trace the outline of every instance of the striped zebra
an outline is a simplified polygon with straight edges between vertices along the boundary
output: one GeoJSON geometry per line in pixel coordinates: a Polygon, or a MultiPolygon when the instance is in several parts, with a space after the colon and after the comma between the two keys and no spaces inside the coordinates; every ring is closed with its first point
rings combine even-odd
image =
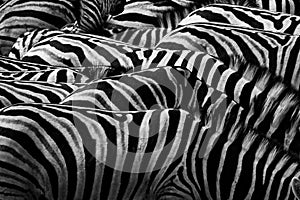
{"type": "Polygon", "coordinates": [[[198,8],[196,2],[183,6],[177,4],[171,1],[157,2],[157,3],[149,1],[133,1],[125,5],[123,12],[119,14],[114,16],[109,20],[107,22],[108,25],[115,25],[127,27],[138,28],[167,28],[172,29],[176,28],[179,22],[184,18],[192,11],[198,8]]]}
{"type": "Polygon", "coordinates": [[[17,0],[11,0],[4,4],[0,8],[1,12],[0,17],[0,47],[1,45],[0,54],[6,56],[9,52],[13,44],[19,36],[28,31],[41,28],[50,29],[55,29],[57,30],[61,28],[66,24],[73,23],[77,20],[81,29],[87,32],[92,32],[101,28],[107,19],[109,14],[117,14],[123,11],[124,3],[120,0],[98,1],[100,0],[53,0],[49,1],[17,0]]]}
{"type": "Polygon", "coordinates": [[[266,31],[258,29],[253,29],[222,24],[222,25],[211,23],[199,23],[180,27],[172,31],[162,38],[155,48],[158,49],[168,49],[179,50],[186,49],[196,51],[202,51],[218,58],[227,65],[231,56],[239,56],[256,65],[267,67],[271,72],[283,78],[286,84],[290,84],[298,90],[300,86],[299,73],[299,68],[300,64],[299,59],[299,47],[300,38],[297,36],[275,32],[266,31]]]}
{"type": "MultiPolygon", "coordinates": [[[[283,149],[278,143],[267,138],[254,129],[244,127],[240,124],[232,125],[236,120],[236,115],[233,108],[223,120],[226,122],[221,123],[220,127],[210,138],[202,157],[194,160],[194,165],[201,169],[196,172],[196,177],[201,180],[197,182],[202,190],[202,199],[215,199],[219,200],[226,199],[275,199],[279,200],[286,199],[299,199],[299,173],[299,158],[290,152],[283,149]]],[[[199,151],[194,151],[193,154],[198,155],[199,151]]]]}
{"type": "Polygon", "coordinates": [[[98,78],[99,71],[103,69],[95,68],[90,68],[88,67],[83,69],[81,68],[77,69],[58,67],[53,66],[49,65],[45,65],[21,61],[16,59],[8,58],[4,56],[0,56],[0,80],[11,80],[34,81],[44,81],[50,83],[85,83],[98,78]]]}
{"type": "Polygon", "coordinates": [[[187,70],[185,69],[169,67],[161,67],[157,68],[153,68],[98,80],[90,82],[79,88],[59,103],[65,105],[73,105],[71,106],[118,111],[134,111],[160,109],[183,109],[196,116],[201,117],[201,116],[205,117],[207,108],[210,104],[209,98],[205,98],[205,96],[209,96],[212,92],[216,94],[210,98],[218,96],[219,92],[208,86],[202,81],[198,79],[187,70]]]}
{"type": "Polygon", "coordinates": [[[34,29],[34,30],[26,32],[18,37],[16,41],[13,45],[8,55],[8,57],[21,60],[24,54],[34,46],[38,42],[48,38],[50,39],[52,37],[56,35],[63,34],[64,32],[60,30],[40,29],[34,29]]]}
{"type": "Polygon", "coordinates": [[[101,34],[102,30],[103,30],[103,26],[108,19],[110,14],[111,15],[116,15],[120,13],[124,10],[125,0],[108,0],[104,1],[100,0],[81,0],[80,3],[80,17],[78,21],[78,25],[81,31],[85,33],[101,34]]]}
{"type": "MultiPolygon", "coordinates": [[[[0,159],[1,193],[6,199],[18,197],[53,199],[159,199],[221,199],[231,197],[239,199],[243,196],[247,196],[251,199],[288,199],[299,198],[299,158],[292,154],[290,150],[284,150],[281,145],[272,138],[264,137],[260,132],[244,130],[243,121],[249,112],[233,101],[221,94],[212,102],[207,111],[210,119],[208,123],[203,122],[186,111],[173,109],[137,111],[107,111],[74,106],[45,104],[27,104],[12,106],[0,110],[0,116],[1,154],[0,159]]],[[[202,99],[209,102],[210,97],[202,99]]],[[[276,90],[271,93],[276,97],[276,90]]]]}
{"type": "Polygon", "coordinates": [[[268,1],[260,0],[256,0],[256,2],[259,8],[261,8],[272,11],[281,12],[295,15],[299,15],[300,13],[299,11],[300,7],[300,2],[296,0],[266,0],[268,1]]]}
{"type": "Polygon", "coordinates": [[[225,4],[212,4],[205,7],[200,8],[192,12],[177,25],[182,26],[188,25],[193,23],[204,22],[213,22],[218,24],[222,23],[244,27],[250,28],[261,29],[268,31],[280,32],[295,35],[300,35],[300,16],[293,15],[280,12],[275,12],[263,9],[235,5],[225,4]]]}
{"type": "MultiPolygon", "coordinates": [[[[300,123],[300,109],[299,105],[300,99],[297,91],[282,82],[281,78],[273,75],[265,68],[261,68],[250,64],[242,60],[231,59],[231,65],[227,66],[221,63],[214,63],[207,55],[203,55],[203,61],[197,60],[199,62],[207,61],[207,64],[201,67],[190,70],[181,66],[163,67],[163,66],[152,68],[151,66],[147,67],[135,68],[133,72],[117,76],[109,77],[91,82],[80,88],[64,99],[61,104],[108,110],[144,110],[156,108],[159,109],[172,108],[183,109],[195,114],[195,116],[204,116],[209,115],[209,107],[211,102],[215,102],[220,93],[224,94],[230,99],[238,104],[241,110],[246,108],[247,112],[241,120],[247,127],[251,127],[259,132],[281,144],[285,149],[293,151],[299,156],[300,149],[298,135],[300,123]]],[[[201,121],[206,122],[211,120],[204,118],[201,121]]]]}
{"type": "Polygon", "coordinates": [[[44,81],[50,83],[84,83],[89,81],[93,79],[90,78],[83,74],[73,70],[65,68],[58,68],[54,69],[43,70],[31,71],[0,71],[0,80],[14,80],[35,81],[44,81]]]}
{"type": "MultiPolygon", "coordinates": [[[[0,187],[0,197],[7,199],[23,198],[28,199],[133,199],[164,199],[164,192],[176,192],[177,181],[172,184],[172,178],[166,177],[166,174],[182,173],[182,169],[189,170],[187,156],[182,156],[190,145],[193,135],[198,134],[199,121],[195,120],[192,115],[183,110],[166,109],[129,112],[124,112],[97,110],[50,104],[24,104],[4,108],[0,112],[0,133],[1,137],[0,162],[0,174],[1,178],[0,187]]],[[[194,198],[187,191],[181,191],[180,196],[185,199],[194,198]]],[[[190,185],[186,185],[184,189],[189,190],[190,185]]],[[[185,182],[181,184],[191,184],[185,182]]]]}
{"type": "Polygon", "coordinates": [[[258,6],[255,0],[211,0],[189,1],[183,0],[160,1],[150,1],[152,0],[144,1],[134,0],[132,1],[127,1],[124,8],[123,12],[117,15],[112,17],[108,22],[108,24],[122,25],[122,26],[138,28],[145,27],[161,27],[173,29],[177,27],[178,23],[183,19],[191,12],[196,9],[211,4],[218,3],[240,5],[245,6],[256,7],[258,6]]]}
{"type": "MultiPolygon", "coordinates": [[[[118,41],[119,41],[137,46],[143,48],[153,48],[160,40],[166,34],[172,30],[168,28],[143,28],[139,29],[117,26],[106,27],[107,34],[102,35],[118,41]]],[[[21,60],[25,54],[39,42],[41,41],[45,42],[51,40],[52,37],[66,33],[74,33],[74,28],[72,23],[71,27],[67,26],[61,29],[62,30],[37,29],[27,32],[18,38],[12,47],[8,55],[8,57],[21,60]]]]}
{"type": "Polygon", "coordinates": [[[2,55],[7,55],[11,47],[18,37],[25,32],[31,30],[38,28],[58,29],[68,23],[74,22],[79,16],[79,0],[54,0],[48,1],[16,0],[11,0],[1,5],[0,10],[0,53],[2,55]]]}
{"type": "Polygon", "coordinates": [[[78,85],[71,83],[53,83],[41,81],[31,81],[9,80],[3,80],[1,77],[0,84],[0,109],[14,104],[25,103],[59,103],[63,100],[70,94],[80,87],[78,85]]]}
{"type": "MultiPolygon", "coordinates": [[[[52,41],[52,43],[46,43],[40,47],[37,45],[27,53],[29,54],[22,58],[32,62],[43,63],[50,63],[54,64],[56,61],[58,66],[75,67],[80,65],[83,69],[89,66],[100,67],[98,78],[108,77],[115,75],[119,75],[130,71],[137,67],[142,67],[142,69],[146,69],[150,67],[167,66],[180,66],[194,73],[198,74],[198,78],[203,79],[208,82],[209,85],[217,88],[222,92],[227,90],[234,95],[230,97],[239,102],[240,91],[234,92],[232,87],[219,82],[220,75],[227,69],[229,74],[239,71],[234,67],[229,67],[217,59],[203,52],[186,50],[176,50],[154,49],[156,50],[138,48],[134,46],[133,48],[127,44],[122,43],[107,39],[107,38],[84,35],[65,34],[63,35],[55,36],[52,41]],[[68,51],[65,50],[68,45],[73,48],[68,51]],[[64,51],[60,50],[63,46],[64,51]],[[78,50],[73,47],[77,46],[78,50]],[[53,48],[49,48],[49,46],[53,46],[53,48]],[[85,46],[82,44],[88,44],[85,46]]],[[[232,66],[244,66],[240,62],[232,66]]],[[[250,100],[246,103],[249,104],[250,100]]]]}
{"type": "Polygon", "coordinates": [[[23,56],[22,61],[26,61],[35,63],[74,68],[84,66],[104,66],[103,69],[109,69],[110,66],[119,65],[125,66],[128,68],[133,65],[129,63],[132,62],[131,58],[126,56],[126,53],[136,50],[140,49],[140,47],[122,42],[117,41],[106,37],[89,34],[76,34],[71,33],[67,34],[63,34],[55,36],[45,40],[45,42],[41,41],[32,48],[23,56]],[[116,61],[115,61],[117,57],[119,59],[116,61]],[[119,60],[121,63],[116,62],[119,60]]]}

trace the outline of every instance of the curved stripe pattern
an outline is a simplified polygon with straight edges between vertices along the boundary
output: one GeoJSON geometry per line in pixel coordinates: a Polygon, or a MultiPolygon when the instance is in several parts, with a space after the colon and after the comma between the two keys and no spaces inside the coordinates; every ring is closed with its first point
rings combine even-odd
{"type": "Polygon", "coordinates": [[[226,4],[212,4],[205,7],[200,8],[192,12],[177,25],[183,26],[195,23],[202,22],[213,22],[218,24],[222,23],[244,27],[258,29],[262,29],[266,31],[271,31],[291,34],[294,35],[300,35],[300,16],[293,15],[280,12],[268,11],[270,10],[255,8],[242,6],[226,4]]]}
{"type": "Polygon", "coordinates": [[[299,46],[300,38],[297,36],[275,32],[266,31],[258,29],[252,29],[228,25],[220,25],[209,23],[194,23],[193,25],[189,25],[178,28],[166,35],[156,46],[156,48],[177,50],[186,49],[197,51],[202,51],[218,58],[227,64],[229,61],[231,56],[239,56],[254,64],[267,67],[271,72],[283,78],[286,83],[291,85],[297,89],[300,87],[299,72],[299,46]]]}

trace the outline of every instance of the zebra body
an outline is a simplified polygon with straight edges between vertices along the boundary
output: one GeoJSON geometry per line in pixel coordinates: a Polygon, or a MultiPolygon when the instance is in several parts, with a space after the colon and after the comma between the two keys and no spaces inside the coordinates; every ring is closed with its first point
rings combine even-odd
{"type": "Polygon", "coordinates": [[[293,15],[280,12],[275,12],[264,9],[234,5],[226,4],[212,4],[205,7],[200,8],[192,12],[177,25],[182,26],[188,25],[194,23],[204,22],[217,23],[217,24],[222,23],[239,26],[250,28],[261,29],[267,31],[271,31],[291,34],[294,35],[300,35],[300,16],[293,15]]]}
{"type": "MultiPolygon", "coordinates": [[[[189,14],[189,13],[197,8],[197,2],[190,2],[185,5],[181,5],[170,1],[166,1],[159,3],[158,1],[157,3],[149,1],[137,1],[135,2],[133,1],[126,4],[123,12],[113,17],[106,23],[110,24],[122,26],[126,27],[139,28],[167,28],[172,29],[176,28],[179,22],[189,14]]],[[[187,1],[181,1],[184,2],[189,2],[187,1]]]]}
{"type": "Polygon", "coordinates": [[[0,107],[1,109],[8,106],[19,103],[60,103],[66,97],[71,93],[80,87],[74,84],[66,83],[51,83],[40,81],[26,81],[4,80],[0,79],[0,107]]]}
{"type": "MultiPolygon", "coordinates": [[[[173,169],[170,165],[177,166],[176,160],[185,160],[183,155],[198,127],[199,121],[193,119],[193,116],[182,110],[151,110],[135,112],[114,112],[55,105],[27,104],[9,107],[0,111],[0,120],[1,150],[0,163],[1,188],[0,196],[6,199],[22,198],[33,199],[111,199],[163,199],[164,193],[176,189],[176,183],[169,184],[164,173],[176,175],[177,168],[173,169]],[[169,124],[177,122],[175,126],[169,124]],[[149,136],[156,136],[154,140],[149,136]]],[[[182,161],[180,169],[186,169],[184,161],[182,161]]]]}
{"type": "Polygon", "coordinates": [[[85,66],[89,67],[94,66],[111,66],[113,62],[118,56],[121,63],[121,65],[130,67],[133,64],[130,64],[130,60],[125,54],[139,48],[138,46],[131,45],[123,42],[119,42],[109,38],[88,34],[63,34],[52,37],[48,40],[39,42],[24,55],[22,61],[28,61],[43,64],[50,64],[55,66],[74,67],[74,68],[79,67],[85,66]]]}
{"type": "Polygon", "coordinates": [[[58,29],[68,23],[74,22],[79,16],[79,0],[54,0],[48,1],[16,0],[11,0],[1,5],[0,10],[0,53],[2,55],[8,55],[11,47],[18,37],[25,32],[38,28],[58,29]]]}
{"type": "MultiPolygon", "coordinates": [[[[137,46],[143,48],[153,48],[160,40],[165,35],[173,29],[165,28],[144,28],[140,29],[130,28],[118,26],[113,26],[111,27],[105,27],[105,31],[108,31],[106,37],[119,41],[137,46]]],[[[66,32],[72,33],[74,32],[78,32],[77,28],[73,29],[73,28],[69,26],[64,28],[60,30],[54,30],[44,29],[40,30],[38,29],[33,31],[27,32],[22,36],[19,37],[9,53],[8,57],[21,60],[28,51],[35,46],[35,44],[41,41],[45,42],[51,40],[52,37],[63,34],[66,32]]]]}
{"type": "Polygon", "coordinates": [[[260,8],[272,11],[281,12],[295,15],[299,15],[300,14],[299,10],[300,6],[300,2],[296,0],[266,0],[268,1],[260,0],[256,0],[256,2],[259,8],[260,8]]]}
{"type": "Polygon", "coordinates": [[[41,29],[33,29],[35,30],[26,32],[17,38],[16,42],[13,45],[8,55],[8,57],[21,60],[25,53],[29,50],[37,43],[45,39],[48,39],[56,35],[63,34],[64,32],[59,30],[41,29]]]}
{"type": "MultiPolygon", "coordinates": [[[[7,199],[26,195],[31,198],[62,199],[70,198],[85,199],[145,199],[222,199],[231,196],[237,199],[243,196],[252,195],[253,199],[260,197],[267,199],[291,199],[298,197],[299,157],[294,156],[291,149],[284,150],[279,142],[274,142],[274,138],[265,137],[260,130],[251,131],[243,130],[245,123],[244,119],[251,113],[227,97],[221,94],[209,106],[206,113],[209,121],[200,121],[193,115],[183,110],[172,109],[136,111],[107,111],[74,106],[43,104],[26,104],[13,106],[5,108],[0,111],[0,134],[2,138],[1,143],[0,170],[2,193],[7,199]],[[156,134],[160,139],[149,139],[156,134]],[[25,195],[20,187],[26,189],[25,195]],[[20,171],[19,165],[24,166],[20,171]],[[237,188],[244,186],[243,190],[237,188]],[[241,161],[239,166],[236,161],[241,161]],[[280,183],[278,188],[275,183],[280,183]]],[[[274,90],[272,95],[278,94],[274,90]]]]}
{"type": "MultiPolygon", "coordinates": [[[[299,158],[289,152],[284,150],[278,143],[267,138],[254,129],[242,127],[242,123],[235,124],[237,120],[242,113],[238,113],[238,109],[232,107],[223,119],[219,126],[220,127],[209,139],[207,147],[201,157],[196,158],[195,165],[200,169],[196,176],[200,177],[199,188],[205,188],[202,192],[202,199],[215,199],[219,200],[226,199],[245,199],[249,200],[264,199],[275,199],[279,200],[286,199],[299,199],[298,185],[299,183],[299,158]]],[[[199,156],[199,151],[195,151],[194,154],[199,156]]]]}
{"type": "Polygon", "coordinates": [[[179,50],[180,49],[187,49],[195,51],[203,51],[218,58],[227,64],[231,56],[239,56],[254,64],[267,67],[272,73],[282,77],[287,84],[290,84],[298,90],[300,86],[299,75],[299,47],[300,37],[287,34],[271,32],[257,29],[250,29],[227,25],[220,25],[208,23],[196,23],[198,24],[189,25],[178,28],[169,33],[159,42],[155,48],[179,50]]]}

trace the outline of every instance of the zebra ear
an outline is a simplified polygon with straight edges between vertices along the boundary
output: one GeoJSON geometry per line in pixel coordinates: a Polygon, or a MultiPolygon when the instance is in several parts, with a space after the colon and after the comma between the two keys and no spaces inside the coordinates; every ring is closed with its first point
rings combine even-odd
{"type": "Polygon", "coordinates": [[[295,197],[299,200],[300,200],[300,181],[297,177],[293,177],[291,184],[293,193],[294,193],[295,197]]]}

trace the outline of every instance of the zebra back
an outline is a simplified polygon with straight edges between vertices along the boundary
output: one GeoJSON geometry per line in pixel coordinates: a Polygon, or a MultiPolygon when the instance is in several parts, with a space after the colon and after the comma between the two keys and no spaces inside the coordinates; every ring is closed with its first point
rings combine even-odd
{"type": "Polygon", "coordinates": [[[288,14],[280,12],[275,12],[264,9],[234,5],[226,4],[212,4],[205,7],[200,8],[192,12],[177,25],[184,26],[190,24],[201,22],[213,22],[218,24],[222,23],[239,26],[277,32],[286,33],[294,35],[300,35],[300,17],[295,15],[288,14]]]}
{"type": "Polygon", "coordinates": [[[18,37],[16,41],[13,45],[8,55],[8,57],[21,60],[24,55],[28,51],[38,42],[48,38],[48,39],[56,35],[63,34],[64,32],[59,30],[41,29],[33,29],[35,30],[26,32],[18,37]]]}
{"type": "Polygon", "coordinates": [[[8,106],[15,104],[24,103],[59,103],[72,92],[79,88],[77,85],[68,83],[51,83],[40,81],[26,81],[4,80],[0,79],[0,107],[1,109],[8,106]]]}
{"type": "Polygon", "coordinates": [[[197,8],[196,3],[190,4],[183,6],[177,4],[170,1],[165,1],[161,4],[149,1],[140,2],[142,1],[137,1],[135,2],[131,2],[125,5],[124,11],[117,15],[112,17],[107,23],[109,24],[135,28],[153,28],[157,27],[162,28],[174,29],[182,19],[186,17],[189,13],[197,8]]]}
{"type": "Polygon", "coordinates": [[[209,23],[196,23],[198,24],[189,25],[178,28],[170,32],[157,44],[155,48],[179,50],[180,49],[187,49],[195,51],[202,51],[218,58],[228,65],[231,56],[238,56],[243,58],[249,62],[259,66],[265,66],[274,74],[281,76],[286,83],[291,85],[297,89],[300,87],[299,70],[300,62],[297,61],[298,58],[300,38],[297,36],[275,32],[266,31],[258,29],[252,29],[222,24],[220,25],[209,23]]]}

